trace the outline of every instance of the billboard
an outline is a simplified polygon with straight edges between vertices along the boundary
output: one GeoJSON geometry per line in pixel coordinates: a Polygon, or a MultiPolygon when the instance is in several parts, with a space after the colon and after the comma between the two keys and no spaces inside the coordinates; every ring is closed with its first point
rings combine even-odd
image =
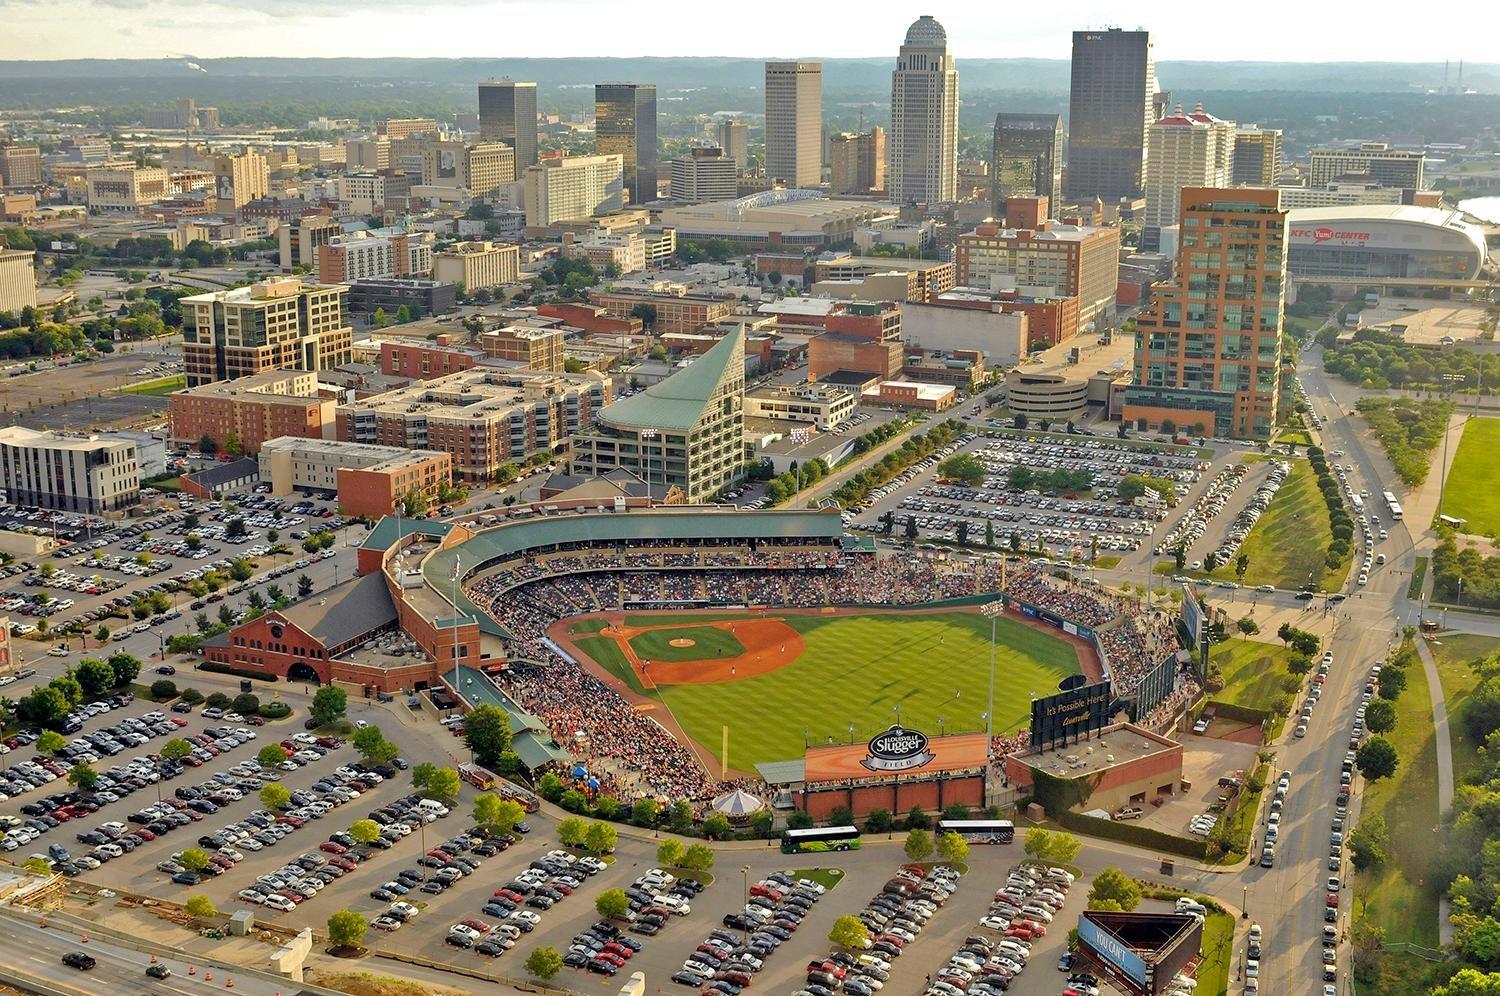
{"type": "Polygon", "coordinates": [[[870,771],[885,772],[896,772],[912,770],[923,767],[934,759],[934,754],[928,750],[929,740],[925,734],[894,725],[869,740],[867,747],[868,753],[859,763],[870,771]]]}
{"type": "Polygon", "coordinates": [[[1143,676],[1137,686],[1135,696],[1134,718],[1139,721],[1149,714],[1156,706],[1170,697],[1176,688],[1179,667],[1177,654],[1170,654],[1143,676]]]}
{"type": "Polygon", "coordinates": [[[1104,682],[1062,692],[1032,701],[1030,746],[1043,751],[1056,743],[1081,738],[1106,726],[1110,716],[1112,697],[1110,683],[1104,682]]]}
{"type": "Polygon", "coordinates": [[[1202,639],[1207,627],[1207,620],[1202,606],[1198,599],[1196,590],[1191,584],[1183,583],[1181,587],[1183,596],[1182,601],[1182,620],[1195,645],[1202,639]]]}
{"type": "Polygon", "coordinates": [[[1078,921],[1078,938],[1080,943],[1088,946],[1094,954],[1112,968],[1121,973],[1143,991],[1147,989],[1149,977],[1145,960],[1110,931],[1098,923],[1086,912],[1078,921]]]}

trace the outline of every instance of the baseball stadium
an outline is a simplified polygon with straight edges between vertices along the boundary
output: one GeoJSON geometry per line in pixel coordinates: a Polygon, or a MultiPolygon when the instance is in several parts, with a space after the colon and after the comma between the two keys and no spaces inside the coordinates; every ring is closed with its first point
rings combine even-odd
{"type": "Polygon", "coordinates": [[[621,504],[612,507],[529,505],[495,525],[384,520],[366,541],[362,570],[383,570],[402,609],[402,628],[416,635],[429,626],[434,675],[471,705],[487,701],[507,709],[542,761],[587,773],[591,788],[623,800],[645,796],[702,802],[728,789],[759,785],[766,769],[836,745],[860,744],[895,726],[923,731],[941,743],[979,745],[966,776],[983,775],[988,744],[996,758],[1026,743],[1033,701],[1065,686],[1109,684],[1117,703],[1135,713],[1157,706],[1162,694],[1137,702],[1136,684],[1176,646],[1170,632],[1126,601],[1047,567],[999,557],[878,551],[871,538],[846,535],[837,509],[748,511],[711,506],[621,504]],[[989,717],[991,655],[994,659],[994,714],[989,717]]]}

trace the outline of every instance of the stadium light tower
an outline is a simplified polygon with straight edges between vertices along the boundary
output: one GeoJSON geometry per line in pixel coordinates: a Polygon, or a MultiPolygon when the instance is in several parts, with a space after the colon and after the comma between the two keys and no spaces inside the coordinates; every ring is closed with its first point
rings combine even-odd
{"type": "MultiPolygon", "coordinates": [[[[659,434],[657,430],[649,428],[640,431],[639,436],[642,441],[642,454],[644,458],[644,467],[647,491],[648,509],[652,508],[652,484],[650,478],[650,456],[649,447],[646,443],[647,440],[655,440],[659,434]]],[[[664,456],[663,458],[663,473],[664,471],[664,456]]]]}
{"type": "Polygon", "coordinates": [[[986,757],[988,762],[993,761],[993,718],[995,682],[996,650],[996,621],[1004,609],[1004,602],[999,599],[981,605],[980,612],[991,621],[991,647],[988,686],[988,710],[986,714],[986,757]]]}

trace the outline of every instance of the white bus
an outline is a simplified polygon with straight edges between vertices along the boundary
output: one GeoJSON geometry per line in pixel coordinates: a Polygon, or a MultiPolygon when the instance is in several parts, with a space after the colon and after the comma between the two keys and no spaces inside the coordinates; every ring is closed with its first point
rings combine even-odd
{"type": "Polygon", "coordinates": [[[1393,492],[1385,491],[1383,497],[1393,520],[1397,521],[1401,521],[1403,517],[1403,511],[1393,492]]]}
{"type": "Polygon", "coordinates": [[[960,834],[969,844],[1009,844],[1013,842],[1015,830],[1012,821],[983,819],[973,820],[951,820],[943,819],[938,823],[938,833],[950,832],[960,834]]]}

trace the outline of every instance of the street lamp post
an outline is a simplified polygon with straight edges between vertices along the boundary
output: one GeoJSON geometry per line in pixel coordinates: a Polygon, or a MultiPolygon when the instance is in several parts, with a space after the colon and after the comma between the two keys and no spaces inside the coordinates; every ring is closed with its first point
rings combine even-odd
{"type": "Polygon", "coordinates": [[[991,631],[988,688],[988,707],[985,714],[986,722],[986,755],[987,763],[993,761],[993,721],[996,663],[996,621],[1003,611],[1004,601],[997,599],[981,606],[980,613],[991,621],[991,631]]]}

